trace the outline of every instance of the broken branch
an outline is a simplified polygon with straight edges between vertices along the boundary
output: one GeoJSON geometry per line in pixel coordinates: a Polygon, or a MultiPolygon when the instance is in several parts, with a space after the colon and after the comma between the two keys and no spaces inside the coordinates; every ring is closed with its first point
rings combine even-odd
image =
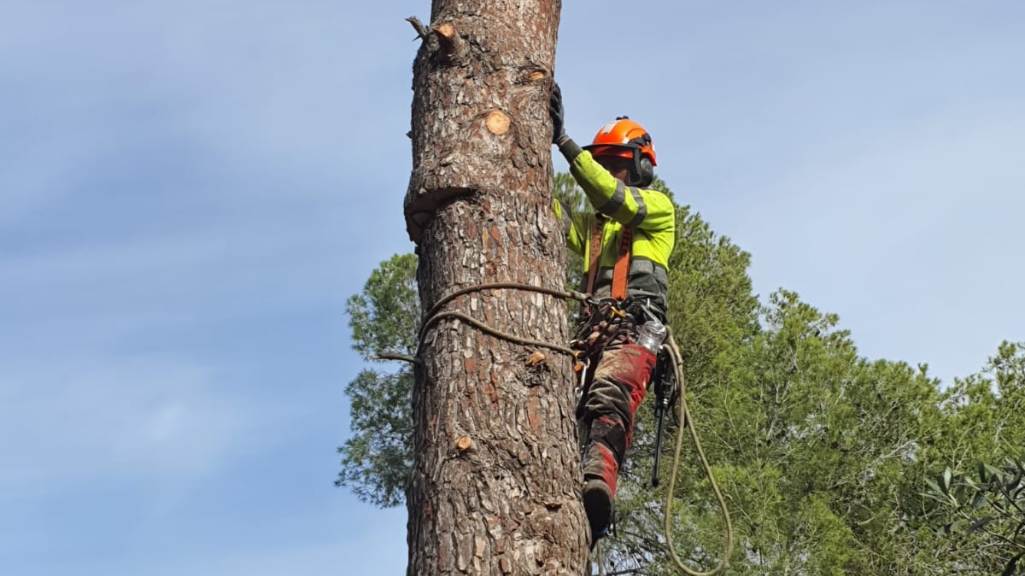
{"type": "Polygon", "coordinates": [[[426,41],[430,35],[430,31],[416,16],[412,16],[405,19],[410,23],[416,31],[420,39],[426,41]]]}
{"type": "Polygon", "coordinates": [[[372,359],[380,361],[394,360],[395,361],[401,361],[413,364],[420,365],[421,361],[415,357],[407,355],[395,353],[381,353],[372,357],[372,359]]]}

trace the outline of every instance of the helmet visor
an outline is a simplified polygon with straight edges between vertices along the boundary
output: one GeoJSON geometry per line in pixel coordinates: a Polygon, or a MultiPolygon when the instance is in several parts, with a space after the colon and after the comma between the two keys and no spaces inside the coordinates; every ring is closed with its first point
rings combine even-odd
{"type": "Polygon", "coordinates": [[[614,157],[630,159],[632,160],[634,151],[632,147],[615,145],[591,145],[585,147],[595,158],[602,157],[614,157]]]}

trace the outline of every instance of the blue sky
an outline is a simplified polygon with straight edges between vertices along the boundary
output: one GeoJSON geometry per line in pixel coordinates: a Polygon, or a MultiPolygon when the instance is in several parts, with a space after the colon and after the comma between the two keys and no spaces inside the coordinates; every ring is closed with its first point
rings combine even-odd
{"type": "MultiPolygon", "coordinates": [[[[343,303],[382,258],[409,250],[400,209],[409,171],[410,66],[416,46],[404,16],[429,14],[428,2],[96,1],[0,0],[0,302],[0,572],[7,574],[167,575],[400,574],[405,566],[405,511],[378,511],[331,484],[338,468],[333,449],[348,435],[348,408],[342,389],[361,367],[350,349],[343,303]]],[[[867,356],[928,363],[944,381],[976,371],[1002,339],[1025,340],[1021,216],[1025,211],[1025,82],[1018,71],[1025,48],[1025,6],[1016,2],[656,2],[626,3],[565,2],[557,66],[571,134],[584,142],[609,118],[624,113],[645,123],[654,134],[661,173],[678,196],[753,255],[752,277],[761,296],[785,285],[824,310],[837,312],[867,356]]]]}

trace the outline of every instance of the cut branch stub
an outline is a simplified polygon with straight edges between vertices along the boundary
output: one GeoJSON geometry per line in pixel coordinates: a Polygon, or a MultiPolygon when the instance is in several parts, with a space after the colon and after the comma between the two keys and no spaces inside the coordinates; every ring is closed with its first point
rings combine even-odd
{"type": "Polygon", "coordinates": [[[460,453],[465,452],[469,450],[473,447],[473,443],[472,439],[468,436],[462,436],[457,439],[455,444],[457,449],[460,453]]]}
{"type": "Polygon", "coordinates": [[[498,135],[505,135],[509,130],[511,120],[508,115],[499,110],[494,110],[487,115],[486,122],[487,129],[493,134],[498,135]]]}
{"type": "Polygon", "coordinates": [[[438,40],[441,51],[450,62],[456,62],[463,58],[467,49],[465,43],[458,33],[454,25],[449,22],[444,22],[433,26],[432,29],[438,40]]]}

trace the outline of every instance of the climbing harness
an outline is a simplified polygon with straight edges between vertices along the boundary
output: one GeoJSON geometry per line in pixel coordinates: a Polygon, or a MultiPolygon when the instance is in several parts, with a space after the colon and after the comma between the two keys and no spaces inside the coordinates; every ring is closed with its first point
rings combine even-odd
{"type": "Polygon", "coordinates": [[[599,300],[589,299],[590,307],[583,322],[578,323],[578,329],[570,344],[576,352],[577,356],[583,359],[597,359],[606,348],[615,343],[619,343],[632,334],[633,328],[629,313],[619,302],[613,299],[605,298],[599,300]]]}
{"type": "MultiPolygon", "coordinates": [[[[617,248],[617,255],[613,270],[611,282],[611,297],[615,300],[622,302],[628,298],[628,281],[632,251],[633,227],[625,226],[620,229],[620,236],[617,248]]],[[[604,229],[608,218],[600,213],[596,213],[593,224],[588,250],[588,270],[584,289],[587,294],[593,294],[595,290],[600,267],[602,243],[604,236],[604,229]]]]}
{"type": "Polygon", "coordinates": [[[584,289],[587,294],[593,294],[600,266],[600,261],[603,235],[606,219],[601,213],[596,213],[592,227],[591,236],[588,249],[588,270],[584,289]]]}
{"type": "Polygon", "coordinates": [[[629,227],[623,227],[620,232],[620,239],[617,259],[614,266],[611,287],[611,297],[618,301],[625,301],[628,297],[628,280],[630,264],[632,244],[633,228],[629,227]]]}

